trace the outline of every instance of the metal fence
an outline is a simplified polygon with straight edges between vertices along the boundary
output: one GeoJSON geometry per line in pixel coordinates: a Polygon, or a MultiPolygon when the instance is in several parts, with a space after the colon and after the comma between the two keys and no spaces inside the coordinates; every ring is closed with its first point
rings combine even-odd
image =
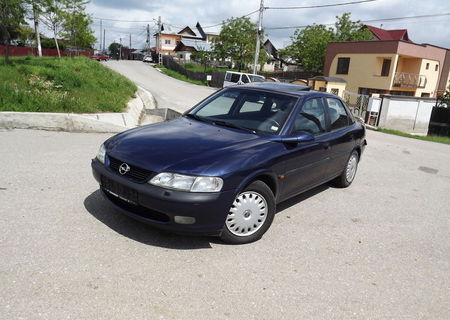
{"type": "Polygon", "coordinates": [[[367,95],[358,94],[354,93],[344,90],[343,95],[343,99],[353,114],[355,116],[356,116],[360,117],[364,119],[366,118],[366,114],[369,101],[369,96],[367,95]]]}
{"type": "Polygon", "coordinates": [[[175,61],[172,56],[167,55],[163,55],[163,64],[165,67],[175,71],[186,76],[187,77],[192,80],[201,81],[206,81],[206,74],[203,72],[199,72],[191,71],[186,69],[175,61]]]}

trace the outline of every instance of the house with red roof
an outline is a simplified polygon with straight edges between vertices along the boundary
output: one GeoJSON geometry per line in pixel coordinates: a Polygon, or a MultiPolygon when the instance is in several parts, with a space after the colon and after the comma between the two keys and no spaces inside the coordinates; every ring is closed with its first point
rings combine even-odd
{"type": "Polygon", "coordinates": [[[429,44],[422,44],[414,43],[409,37],[407,29],[393,30],[387,30],[366,25],[364,27],[370,30],[374,36],[374,40],[368,41],[342,42],[330,42],[327,47],[324,69],[324,76],[329,77],[338,77],[344,79],[347,83],[346,90],[352,93],[367,95],[378,94],[388,94],[421,97],[435,97],[443,93],[450,84],[450,50],[429,44]]]}

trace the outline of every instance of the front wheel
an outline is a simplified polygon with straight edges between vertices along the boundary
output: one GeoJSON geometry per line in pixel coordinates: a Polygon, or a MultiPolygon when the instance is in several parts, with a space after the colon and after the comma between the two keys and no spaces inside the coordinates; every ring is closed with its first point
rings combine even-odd
{"type": "Polygon", "coordinates": [[[267,185],[261,181],[255,181],[238,194],[233,203],[226,218],[225,224],[221,236],[222,241],[229,243],[240,244],[249,243],[260,239],[264,233],[268,230],[273,220],[275,213],[275,199],[273,193],[267,185]]]}
{"type": "Polygon", "coordinates": [[[355,149],[351,154],[341,175],[335,179],[335,185],[342,188],[348,187],[353,181],[355,177],[358,165],[359,159],[359,155],[358,153],[355,149]]]}

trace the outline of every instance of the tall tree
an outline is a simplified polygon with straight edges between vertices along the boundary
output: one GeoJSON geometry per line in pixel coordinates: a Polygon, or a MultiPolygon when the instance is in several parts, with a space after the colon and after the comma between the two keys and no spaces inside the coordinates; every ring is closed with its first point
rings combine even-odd
{"type": "Polygon", "coordinates": [[[282,53],[284,55],[290,57],[300,64],[305,71],[316,74],[323,72],[323,67],[326,49],[328,42],[333,41],[333,30],[323,25],[311,25],[313,26],[308,26],[304,29],[297,29],[292,38],[292,44],[287,47],[282,53]]]}
{"type": "Polygon", "coordinates": [[[62,36],[69,40],[69,44],[73,46],[77,49],[83,48],[84,49],[91,49],[96,40],[93,30],[90,27],[92,20],[91,16],[85,13],[85,5],[89,2],[82,0],[66,0],[66,8],[63,13],[64,20],[62,24],[62,36]]]}
{"type": "Polygon", "coordinates": [[[24,17],[26,12],[25,8],[25,4],[23,0],[0,0],[0,37],[4,46],[5,46],[4,53],[4,64],[8,63],[9,53],[9,45],[12,39],[16,38],[18,35],[20,27],[24,22],[24,17]]]}
{"type": "Polygon", "coordinates": [[[305,71],[317,74],[323,72],[324,63],[326,50],[328,42],[361,41],[372,40],[374,35],[368,30],[363,28],[361,21],[352,21],[350,18],[350,13],[344,13],[341,17],[336,16],[335,28],[328,28],[324,25],[315,25],[309,26],[304,29],[297,29],[291,38],[292,44],[282,51],[282,54],[293,59],[300,64],[305,71]]]}
{"type": "Polygon", "coordinates": [[[369,29],[365,28],[361,28],[364,26],[360,20],[354,21],[350,19],[351,14],[347,12],[340,17],[336,16],[337,21],[335,23],[333,41],[337,42],[354,41],[363,41],[372,40],[375,38],[369,29]]]}
{"type": "Polygon", "coordinates": [[[58,41],[58,37],[60,34],[62,25],[64,21],[64,10],[66,6],[66,0],[42,0],[40,8],[41,12],[40,19],[52,32],[59,59],[61,56],[58,41]]]}
{"type": "MultiPolygon", "coordinates": [[[[213,51],[218,59],[223,60],[230,58],[237,66],[240,70],[249,63],[253,62],[254,52],[255,52],[256,34],[257,26],[247,17],[243,17],[239,18],[231,18],[225,21],[221,29],[219,36],[213,39],[212,44],[213,51]]],[[[261,52],[260,56],[267,56],[266,52],[261,52]]]]}

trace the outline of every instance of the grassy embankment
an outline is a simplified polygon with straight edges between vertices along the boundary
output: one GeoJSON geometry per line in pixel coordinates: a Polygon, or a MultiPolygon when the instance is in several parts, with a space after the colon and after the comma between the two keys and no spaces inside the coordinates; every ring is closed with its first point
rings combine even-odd
{"type": "Polygon", "coordinates": [[[99,63],[84,57],[58,59],[50,57],[35,58],[29,57],[17,57],[12,59],[9,65],[0,64],[0,111],[41,112],[62,112],[85,113],[108,112],[122,112],[126,107],[128,100],[136,93],[137,87],[129,80],[99,63]]]}
{"type": "Polygon", "coordinates": [[[427,141],[437,142],[439,143],[450,144],[450,137],[432,136],[421,136],[413,135],[394,130],[378,128],[375,131],[383,132],[384,133],[396,135],[411,138],[427,141]]]}

